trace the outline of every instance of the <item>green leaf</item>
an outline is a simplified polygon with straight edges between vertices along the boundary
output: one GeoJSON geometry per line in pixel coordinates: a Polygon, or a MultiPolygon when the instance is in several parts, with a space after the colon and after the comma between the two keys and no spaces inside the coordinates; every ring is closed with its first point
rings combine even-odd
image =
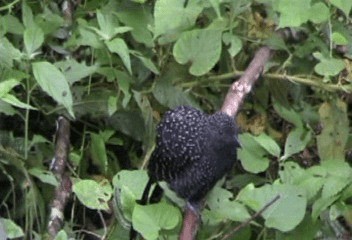
{"type": "Polygon", "coordinates": [[[281,0],[277,3],[278,5],[278,10],[280,14],[279,24],[279,28],[290,27],[298,27],[300,26],[308,20],[309,16],[310,4],[311,0],[297,0],[293,1],[289,0],[281,0]]]}
{"type": "Polygon", "coordinates": [[[230,200],[234,198],[232,193],[216,185],[210,192],[207,196],[207,204],[211,212],[211,216],[216,216],[218,222],[226,220],[238,221],[242,222],[250,218],[250,215],[244,205],[236,201],[230,200]]]}
{"type": "Polygon", "coordinates": [[[109,182],[106,180],[104,180],[99,183],[93,180],[80,180],[74,184],[72,189],[73,191],[81,202],[83,204],[87,207],[91,209],[100,210],[108,210],[109,208],[108,203],[112,195],[112,189],[109,182]]]}
{"type": "Polygon", "coordinates": [[[312,216],[313,220],[315,220],[319,217],[320,213],[321,213],[325,210],[336,201],[339,197],[339,195],[335,195],[327,198],[320,198],[316,200],[313,204],[312,209],[312,216]]]}
{"type": "Polygon", "coordinates": [[[330,0],[329,2],[334,5],[342,11],[343,11],[346,16],[348,17],[352,7],[352,3],[351,1],[343,0],[330,0]]]}
{"type": "Polygon", "coordinates": [[[151,10],[149,5],[143,5],[132,3],[124,0],[119,8],[115,10],[119,20],[127,26],[131,27],[132,29],[131,33],[134,39],[138,42],[143,43],[148,47],[154,47],[153,37],[151,32],[147,25],[153,25],[154,21],[152,14],[152,10],[151,10]]]}
{"type": "Polygon", "coordinates": [[[143,237],[148,240],[157,239],[159,235],[159,231],[163,229],[168,230],[174,229],[180,222],[181,216],[179,209],[171,205],[164,202],[160,202],[160,203],[144,206],[137,204],[133,211],[132,222],[135,229],[140,232],[143,237]]]}
{"type": "Polygon", "coordinates": [[[4,28],[5,32],[8,32],[13,34],[22,35],[24,31],[24,28],[21,22],[17,18],[12,15],[8,15],[10,14],[3,16],[0,19],[0,26],[1,24],[4,28]]]}
{"type": "Polygon", "coordinates": [[[106,154],[105,142],[101,134],[90,133],[91,139],[91,145],[90,152],[93,163],[104,173],[108,172],[107,171],[108,165],[107,152],[106,154]]]}
{"type": "Polygon", "coordinates": [[[227,32],[223,34],[222,38],[223,42],[227,45],[229,45],[231,46],[227,49],[231,57],[233,57],[237,55],[237,53],[239,53],[242,48],[242,43],[241,39],[237,36],[229,33],[230,32],[227,32]]]}
{"type": "Polygon", "coordinates": [[[1,97],[1,100],[10,104],[15,107],[26,109],[36,110],[36,108],[32,107],[32,106],[22,102],[13,95],[9,94],[5,94],[5,95],[1,97]]]}
{"type": "Polygon", "coordinates": [[[289,134],[286,140],[285,145],[284,154],[281,158],[281,160],[285,160],[294,154],[295,154],[301,151],[306,148],[307,145],[311,139],[311,131],[306,129],[301,126],[293,129],[289,134]]]}
{"type": "Polygon", "coordinates": [[[114,36],[115,26],[114,15],[113,15],[110,13],[103,13],[99,10],[97,10],[97,19],[99,26],[101,35],[105,40],[109,40],[110,39],[114,36]]]}
{"type": "Polygon", "coordinates": [[[333,32],[332,37],[333,42],[337,45],[347,45],[348,43],[348,39],[342,34],[338,32],[333,32]]]}
{"type": "Polygon", "coordinates": [[[178,0],[159,0],[155,2],[154,11],[154,20],[155,24],[154,33],[154,39],[164,34],[163,38],[162,43],[168,43],[173,41],[177,39],[177,36],[185,30],[193,26],[198,16],[202,10],[202,8],[197,0],[191,0],[187,1],[187,5],[185,8],[185,0],[182,1],[178,0]]]}
{"type": "Polygon", "coordinates": [[[337,101],[333,103],[324,102],[319,109],[320,121],[323,127],[321,134],[317,136],[317,145],[319,156],[321,161],[332,160],[339,161],[344,161],[345,157],[345,148],[349,135],[348,131],[345,130],[349,128],[349,123],[347,113],[347,107],[345,103],[341,101],[337,101]]]}
{"type": "Polygon", "coordinates": [[[68,111],[71,116],[74,117],[73,109],[72,108],[72,104],[73,104],[71,91],[67,81],[65,77],[55,66],[48,62],[36,62],[32,64],[33,69],[33,73],[37,82],[46,93],[51,96],[54,100],[63,105],[68,111]]]}
{"type": "Polygon", "coordinates": [[[69,59],[69,60],[57,62],[56,61],[55,66],[59,67],[62,72],[65,76],[65,77],[71,86],[72,85],[77,82],[82,80],[82,79],[91,75],[97,71],[98,67],[97,65],[87,66],[84,62],[80,63],[73,59],[69,59]]]}
{"type": "Polygon", "coordinates": [[[178,63],[183,64],[190,63],[191,65],[189,70],[192,75],[198,76],[203,75],[210,71],[215,65],[218,61],[220,57],[221,49],[221,31],[217,30],[198,29],[193,31],[184,32],[177,41],[173,49],[173,53],[175,58],[178,63]]]}
{"type": "Polygon", "coordinates": [[[32,11],[30,7],[28,5],[26,1],[22,1],[22,19],[23,23],[26,28],[30,28],[34,25],[35,25],[32,11]]]}
{"type": "Polygon", "coordinates": [[[265,171],[268,168],[269,164],[269,159],[265,157],[267,153],[257,141],[255,141],[254,137],[249,134],[245,133],[240,135],[239,138],[242,147],[237,151],[238,157],[238,159],[240,159],[242,165],[245,170],[253,173],[257,173],[265,171]]]}
{"type": "Polygon", "coordinates": [[[20,238],[24,237],[24,233],[22,229],[14,222],[10,219],[2,218],[0,218],[0,222],[1,224],[4,228],[6,235],[6,239],[11,239],[20,238]]]}
{"type": "Polygon", "coordinates": [[[315,72],[325,77],[334,76],[335,76],[341,72],[345,67],[344,61],[340,59],[330,58],[325,58],[323,56],[320,60],[320,64],[319,62],[314,68],[315,72]]]}
{"type": "Polygon", "coordinates": [[[16,114],[16,110],[9,104],[5,102],[0,99],[0,113],[2,113],[9,116],[12,116],[16,114]]]}
{"type": "Polygon", "coordinates": [[[293,229],[303,220],[306,210],[307,201],[300,189],[295,186],[288,184],[281,184],[277,182],[272,185],[265,185],[256,189],[253,184],[248,184],[245,188],[241,190],[237,197],[237,199],[250,207],[255,211],[259,211],[267,204],[274,199],[275,196],[280,195],[279,199],[265,210],[262,215],[265,220],[266,227],[277,229],[284,232],[290,231],[293,229]]]}
{"type": "Polygon", "coordinates": [[[0,48],[0,66],[2,66],[8,68],[12,68],[13,66],[13,61],[15,60],[19,61],[21,59],[22,55],[20,51],[13,46],[11,42],[9,42],[7,38],[1,38],[0,36],[0,43],[1,41],[0,48]]]}
{"type": "Polygon", "coordinates": [[[323,188],[321,197],[324,198],[328,198],[332,196],[334,196],[343,190],[347,185],[351,183],[346,176],[342,177],[335,176],[333,177],[329,177],[325,180],[323,188]]]}
{"type": "Polygon", "coordinates": [[[37,178],[44,183],[47,183],[53,186],[58,186],[58,182],[57,180],[51,171],[49,171],[37,168],[32,168],[28,170],[29,173],[37,178]]]}
{"type": "Polygon", "coordinates": [[[109,116],[113,115],[117,110],[118,106],[117,108],[117,102],[118,100],[116,96],[109,96],[108,103],[108,112],[109,116]]]}
{"type": "Polygon", "coordinates": [[[67,240],[69,239],[67,233],[66,234],[65,230],[60,230],[55,237],[54,240],[67,240]]]}
{"type": "Polygon", "coordinates": [[[160,74],[159,70],[158,69],[155,65],[152,60],[149,59],[139,55],[136,55],[136,57],[140,59],[144,66],[154,73],[158,75],[160,74]]]}
{"type": "Polygon", "coordinates": [[[302,125],[303,125],[301,116],[294,110],[291,108],[287,108],[281,104],[277,101],[275,101],[274,104],[274,108],[277,113],[284,119],[289,122],[293,124],[297,127],[302,127],[302,125]]]}
{"type": "Polygon", "coordinates": [[[20,84],[20,82],[18,80],[14,79],[10,79],[0,82],[0,98],[1,98],[7,94],[11,91],[11,89],[20,84]]]}
{"type": "Polygon", "coordinates": [[[125,109],[127,107],[128,103],[129,103],[132,96],[130,92],[130,84],[131,86],[130,77],[124,72],[117,72],[116,75],[117,75],[117,79],[118,85],[121,91],[123,92],[124,96],[122,103],[122,105],[125,109]]]}
{"type": "Polygon", "coordinates": [[[125,217],[129,220],[132,220],[132,216],[133,210],[136,204],[136,200],[140,200],[145,187],[147,182],[149,178],[145,170],[131,170],[133,171],[126,170],[122,170],[115,175],[113,179],[113,185],[115,189],[119,192],[118,196],[120,196],[118,200],[120,201],[120,205],[125,217]]]}
{"type": "Polygon", "coordinates": [[[24,42],[27,53],[30,59],[33,58],[34,52],[41,46],[44,41],[44,34],[42,30],[38,26],[34,25],[32,27],[28,28],[25,29],[24,34],[24,42]]]}
{"type": "Polygon", "coordinates": [[[112,40],[105,43],[110,51],[118,54],[122,60],[125,66],[131,75],[132,75],[131,64],[129,52],[129,50],[124,40],[120,38],[116,38],[112,40]]]}
{"type": "Polygon", "coordinates": [[[263,133],[258,136],[253,137],[253,139],[269,153],[274,156],[277,157],[281,156],[280,155],[281,150],[279,145],[269,136],[264,133],[263,133]]]}
{"type": "Polygon", "coordinates": [[[329,20],[330,15],[329,8],[323,3],[322,2],[318,2],[318,3],[313,4],[311,8],[310,7],[309,19],[314,23],[318,24],[326,21],[329,20]]]}

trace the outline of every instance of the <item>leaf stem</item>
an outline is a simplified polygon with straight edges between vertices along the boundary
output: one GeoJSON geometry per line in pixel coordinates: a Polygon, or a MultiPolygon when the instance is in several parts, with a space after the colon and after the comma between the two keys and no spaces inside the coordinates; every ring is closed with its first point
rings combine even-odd
{"type": "Polygon", "coordinates": [[[10,10],[14,7],[13,6],[19,2],[21,1],[19,0],[14,0],[14,1],[5,6],[1,7],[0,6],[0,11],[9,10],[10,10]]]}

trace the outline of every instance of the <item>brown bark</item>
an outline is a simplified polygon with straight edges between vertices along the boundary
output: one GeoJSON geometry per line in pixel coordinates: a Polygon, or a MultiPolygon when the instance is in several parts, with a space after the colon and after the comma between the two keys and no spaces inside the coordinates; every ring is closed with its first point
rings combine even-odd
{"type": "Polygon", "coordinates": [[[64,221],[64,210],[68,200],[71,194],[72,189],[72,185],[71,181],[69,177],[65,172],[68,161],[68,156],[70,144],[70,124],[68,120],[63,117],[59,117],[57,121],[56,141],[55,156],[51,164],[51,170],[54,174],[59,184],[55,191],[55,196],[51,204],[51,212],[49,221],[48,226],[48,232],[53,240],[58,232],[62,229],[64,221]]]}

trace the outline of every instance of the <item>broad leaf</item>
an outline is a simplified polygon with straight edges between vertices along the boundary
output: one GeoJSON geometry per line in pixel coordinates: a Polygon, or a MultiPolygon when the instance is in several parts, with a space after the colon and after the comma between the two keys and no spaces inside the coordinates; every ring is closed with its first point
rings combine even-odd
{"type": "Polygon", "coordinates": [[[137,204],[133,211],[132,222],[135,229],[142,234],[143,237],[148,240],[157,239],[159,235],[159,231],[163,229],[168,230],[174,229],[180,222],[181,216],[179,209],[171,205],[164,202],[160,202],[160,203],[143,206],[137,204]]]}
{"type": "Polygon", "coordinates": [[[40,27],[33,25],[32,27],[28,28],[25,29],[24,34],[24,42],[26,50],[27,53],[29,58],[33,58],[34,52],[41,46],[44,41],[44,34],[40,27]]]}
{"type": "Polygon", "coordinates": [[[129,52],[129,50],[124,40],[120,38],[116,38],[112,40],[107,42],[106,43],[106,44],[110,51],[118,54],[122,60],[129,73],[132,74],[131,66],[131,62],[129,52]]]}
{"type": "Polygon", "coordinates": [[[170,35],[168,36],[163,36],[162,43],[166,43],[174,41],[181,32],[193,26],[196,20],[202,9],[202,8],[197,0],[191,0],[187,1],[187,5],[185,8],[185,0],[182,1],[178,0],[159,0],[155,2],[154,13],[154,23],[155,21],[154,38],[160,37],[158,36],[163,35],[170,35]]]}
{"type": "Polygon", "coordinates": [[[349,16],[349,14],[352,8],[352,1],[342,0],[330,0],[329,2],[334,5],[342,11],[343,11],[346,16],[349,16]]]}
{"type": "Polygon", "coordinates": [[[184,32],[177,41],[173,49],[173,53],[175,58],[178,63],[183,64],[189,63],[191,65],[189,71],[193,75],[198,76],[203,75],[210,71],[215,65],[218,61],[220,57],[221,49],[221,31],[217,30],[198,29],[193,31],[184,32]]]}
{"type": "Polygon", "coordinates": [[[4,229],[6,234],[6,239],[13,239],[20,238],[24,237],[24,233],[22,229],[14,222],[12,221],[14,220],[4,218],[0,218],[0,223],[4,229]]]}
{"type": "Polygon", "coordinates": [[[93,180],[80,180],[74,184],[72,189],[73,191],[76,195],[79,200],[87,207],[91,209],[100,210],[108,210],[109,208],[108,203],[112,195],[112,189],[109,182],[106,180],[104,180],[99,183],[93,180]]]}
{"type": "Polygon", "coordinates": [[[347,113],[347,107],[345,103],[341,101],[336,101],[338,102],[332,103],[326,102],[322,104],[319,110],[320,118],[321,123],[323,127],[321,134],[317,136],[317,146],[320,159],[323,161],[329,160],[344,161],[345,157],[345,148],[349,134],[346,130],[349,126],[349,123],[347,113]]]}
{"type": "Polygon", "coordinates": [[[72,106],[73,104],[71,91],[67,81],[65,77],[55,66],[48,62],[37,62],[32,64],[33,69],[33,73],[37,82],[46,93],[59,103],[64,105],[64,106],[68,111],[71,116],[74,117],[72,106]]]}
{"type": "Polygon", "coordinates": [[[280,198],[265,210],[262,215],[265,220],[265,225],[271,228],[275,228],[281,231],[286,232],[293,229],[303,220],[306,210],[307,201],[300,189],[295,186],[288,184],[281,184],[277,182],[272,185],[265,185],[259,188],[255,188],[253,184],[249,184],[248,186],[241,190],[237,197],[237,199],[249,206],[255,211],[259,211],[260,210],[277,196],[280,198]]]}

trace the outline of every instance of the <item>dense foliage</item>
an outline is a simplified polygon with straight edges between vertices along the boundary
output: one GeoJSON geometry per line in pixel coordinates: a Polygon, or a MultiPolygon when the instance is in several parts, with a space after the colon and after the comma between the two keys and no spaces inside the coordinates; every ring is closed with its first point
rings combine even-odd
{"type": "Polygon", "coordinates": [[[268,62],[263,75],[243,106],[237,120],[242,132],[240,139],[242,147],[238,152],[239,160],[229,176],[218,184],[207,197],[207,204],[202,213],[202,224],[198,235],[198,239],[221,239],[278,195],[278,200],[252,222],[234,233],[235,239],[334,239],[352,236],[352,169],[350,165],[352,144],[351,140],[348,107],[351,100],[352,82],[352,20],[351,15],[352,1],[334,0],[159,0],[110,0],[62,1],[2,0],[0,6],[0,182],[0,239],[23,237],[27,239],[42,239],[45,235],[50,204],[57,181],[49,169],[54,150],[55,121],[60,114],[72,120],[71,132],[70,171],[74,193],[65,213],[65,227],[57,239],[92,237],[90,238],[127,239],[130,222],[147,239],[176,239],[181,225],[183,202],[165,188],[167,197],[157,204],[142,206],[136,203],[148,178],[144,168],[153,149],[156,125],[165,110],[180,105],[190,105],[211,113],[219,109],[230,84],[241,75],[258,48],[265,44],[276,50],[272,60],[268,62]]]}

